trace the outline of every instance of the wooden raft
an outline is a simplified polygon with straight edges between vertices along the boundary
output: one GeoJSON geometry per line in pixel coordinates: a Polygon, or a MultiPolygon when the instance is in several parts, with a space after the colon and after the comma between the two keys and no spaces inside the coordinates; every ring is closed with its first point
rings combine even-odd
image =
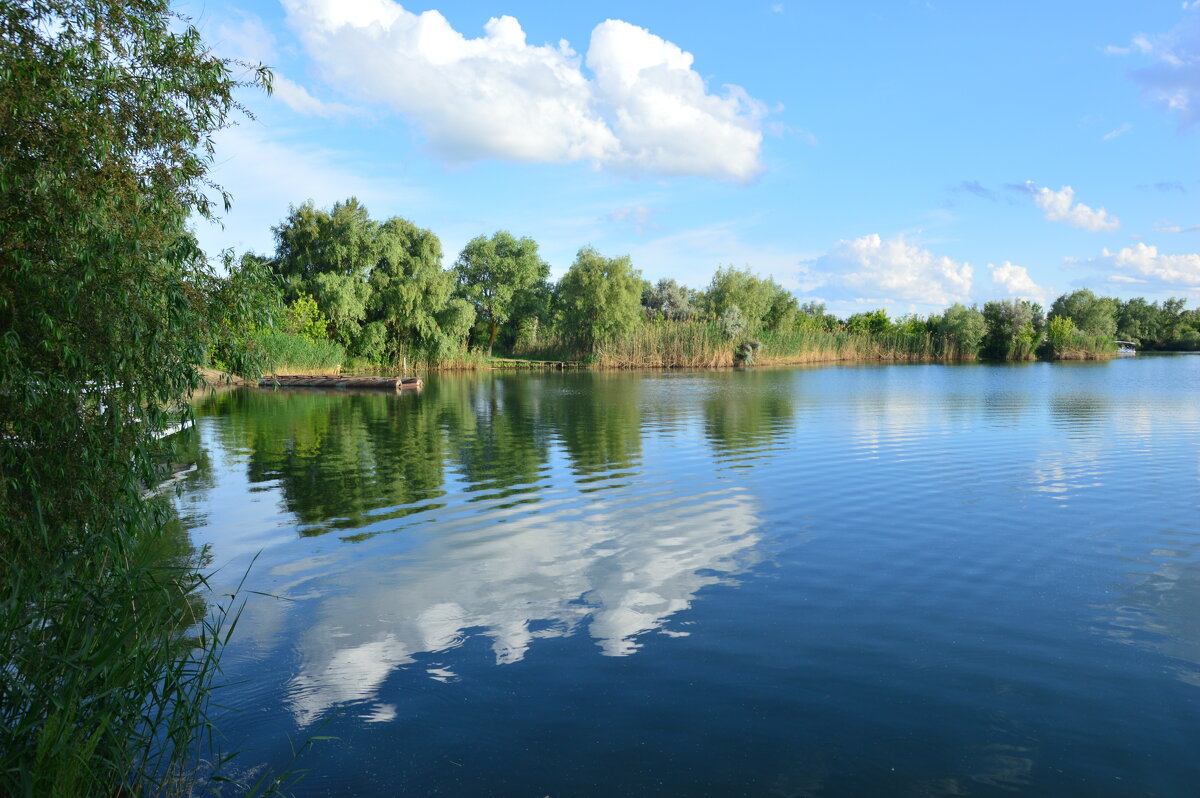
{"type": "Polygon", "coordinates": [[[259,383],[259,387],[352,388],[367,388],[399,391],[420,390],[423,385],[421,378],[409,378],[370,376],[331,375],[276,375],[264,377],[259,383]]]}

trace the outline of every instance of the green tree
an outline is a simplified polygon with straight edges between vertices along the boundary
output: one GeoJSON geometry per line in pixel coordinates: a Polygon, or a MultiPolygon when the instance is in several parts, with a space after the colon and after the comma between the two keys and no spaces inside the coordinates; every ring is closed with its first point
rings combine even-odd
{"type": "Polygon", "coordinates": [[[1041,310],[1037,305],[1026,300],[1012,299],[985,303],[983,314],[987,330],[983,340],[983,355],[991,359],[1004,360],[1027,360],[1033,357],[1041,337],[1041,310]]]}
{"type": "Polygon", "coordinates": [[[877,309],[873,311],[854,314],[847,319],[846,326],[848,331],[859,334],[870,335],[882,335],[892,330],[892,324],[885,309],[877,309]]]}
{"type": "MultiPolygon", "coordinates": [[[[210,351],[264,308],[253,294],[261,275],[252,269],[223,280],[213,269],[187,229],[189,218],[214,214],[207,171],[214,151],[212,137],[237,109],[232,64],[214,57],[193,27],[171,14],[166,0],[107,3],[90,0],[15,0],[0,5],[0,515],[0,794],[69,795],[149,792],[182,774],[200,726],[205,670],[179,636],[204,610],[187,599],[196,565],[169,529],[169,507],[142,499],[145,486],[156,483],[157,432],[181,414],[179,399],[199,382],[198,369],[210,351]]],[[[267,86],[270,74],[258,69],[250,80],[267,86]]]]}
{"type": "Polygon", "coordinates": [[[1157,303],[1151,303],[1140,296],[1121,303],[1117,318],[1117,336],[1122,339],[1140,343],[1144,341],[1154,342],[1158,340],[1162,312],[1157,303]]]}
{"type": "Polygon", "coordinates": [[[290,209],[287,217],[273,229],[276,241],[276,254],[270,265],[283,282],[286,301],[292,301],[304,293],[314,296],[321,311],[328,319],[332,338],[352,349],[367,318],[372,298],[370,275],[379,258],[379,225],[370,218],[368,210],[353,196],[344,202],[335,203],[330,211],[315,208],[311,201],[290,209]]]}
{"type": "Polygon", "coordinates": [[[284,325],[284,331],[290,334],[299,335],[311,341],[316,342],[326,340],[327,336],[329,321],[321,312],[314,298],[308,294],[302,294],[286,307],[284,325]]]}
{"type": "Polygon", "coordinates": [[[976,307],[966,307],[958,302],[946,309],[938,323],[938,329],[943,337],[945,354],[950,357],[967,358],[976,358],[987,329],[983,313],[976,307]]]}
{"type": "Polygon", "coordinates": [[[489,328],[487,350],[491,354],[500,326],[512,318],[521,294],[533,288],[549,276],[549,266],[539,257],[536,241],[527,237],[516,239],[506,231],[498,231],[490,239],[483,236],[475,237],[464,247],[455,265],[458,290],[474,307],[477,315],[489,328]]]}
{"type": "Polygon", "coordinates": [[[598,342],[614,338],[635,328],[641,321],[641,297],[642,287],[640,273],[633,268],[629,257],[606,258],[590,246],[580,249],[573,264],[557,285],[556,297],[564,333],[585,351],[590,352],[598,342]]]}
{"type": "Polygon", "coordinates": [[[1048,314],[1050,319],[1061,317],[1070,318],[1078,330],[1086,335],[1101,335],[1111,338],[1115,336],[1117,329],[1117,316],[1120,309],[1118,300],[1107,297],[1099,297],[1087,289],[1080,289],[1057,298],[1052,305],[1048,314]]]}
{"type": "Polygon", "coordinates": [[[797,302],[790,292],[770,279],[758,277],[747,268],[720,267],[716,272],[704,294],[704,306],[713,317],[723,317],[729,307],[736,305],[743,315],[750,330],[756,332],[765,329],[780,330],[795,322],[800,309],[797,302]]]}
{"type": "Polygon", "coordinates": [[[642,302],[647,311],[647,316],[652,318],[660,313],[663,319],[671,321],[681,321],[691,319],[696,315],[700,297],[696,291],[678,283],[672,279],[661,279],[655,284],[646,283],[643,289],[642,302]]]}
{"type": "Polygon", "coordinates": [[[372,306],[374,314],[387,330],[387,354],[396,361],[403,357],[436,362],[447,358],[461,348],[474,320],[474,311],[464,300],[452,300],[454,273],[441,269],[442,251],[440,241],[431,231],[420,228],[400,217],[393,217],[379,227],[377,244],[378,260],[370,275],[370,284],[374,291],[372,306]]]}

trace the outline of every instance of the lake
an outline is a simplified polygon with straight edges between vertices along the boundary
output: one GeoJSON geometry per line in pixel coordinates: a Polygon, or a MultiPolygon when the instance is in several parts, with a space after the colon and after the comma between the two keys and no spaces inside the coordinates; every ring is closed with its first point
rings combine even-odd
{"type": "Polygon", "coordinates": [[[1140,356],[1100,363],[840,366],[745,371],[432,375],[422,394],[238,389],[199,400],[189,449],[198,467],[184,478],[177,505],[195,544],[211,546],[216,589],[228,590],[246,576],[246,607],[225,657],[221,703],[237,709],[221,723],[244,768],[288,765],[291,745],[325,735],[303,759],[297,795],[598,796],[721,796],[1196,795],[1200,774],[1200,356],[1140,356]]]}

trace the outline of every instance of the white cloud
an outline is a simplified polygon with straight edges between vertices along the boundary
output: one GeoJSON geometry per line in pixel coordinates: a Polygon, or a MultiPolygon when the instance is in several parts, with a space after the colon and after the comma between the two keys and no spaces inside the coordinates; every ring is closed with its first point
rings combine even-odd
{"type": "Polygon", "coordinates": [[[876,233],[851,240],[842,240],[830,251],[805,264],[802,274],[810,278],[810,290],[821,287],[822,294],[832,299],[860,299],[894,304],[898,301],[907,301],[925,305],[944,305],[967,300],[971,291],[973,268],[969,263],[960,263],[909,243],[901,236],[885,240],[876,233]]]}
{"type": "Polygon", "coordinates": [[[746,180],[760,172],[761,121],[767,108],[738,86],[726,85],[724,97],[707,93],[703,78],[692,69],[693,56],[646,30],[618,20],[608,20],[594,28],[586,63],[595,75],[594,90],[620,142],[620,151],[611,159],[620,166],[667,175],[704,175],[746,180]]]}
{"type": "Polygon", "coordinates": [[[1103,136],[1102,135],[1102,140],[1109,141],[1113,140],[1127,133],[1133,129],[1133,125],[1130,123],[1124,123],[1103,136]]]}
{"type": "Polygon", "coordinates": [[[1193,288],[1200,287],[1200,254],[1170,254],[1160,253],[1157,247],[1140,242],[1133,247],[1124,248],[1114,253],[1105,248],[1101,257],[1092,263],[1120,270],[1111,279],[1135,279],[1142,282],[1160,283],[1167,287],[1193,288]]]}
{"type": "Polygon", "coordinates": [[[1044,187],[1038,187],[1028,180],[1025,185],[1035,204],[1045,212],[1045,218],[1050,221],[1061,222],[1094,232],[1116,231],[1121,223],[1103,208],[1094,209],[1082,203],[1074,203],[1074,189],[1070,186],[1065,186],[1056,192],[1044,187]]]}
{"type": "Polygon", "coordinates": [[[314,97],[303,87],[278,73],[274,76],[273,85],[273,95],[281,100],[294,111],[301,114],[328,117],[355,113],[355,109],[339,103],[325,102],[314,97]]]}
{"type": "Polygon", "coordinates": [[[618,209],[608,214],[607,219],[612,222],[628,224],[632,226],[636,234],[640,235],[650,230],[656,229],[658,226],[653,217],[659,212],[641,205],[636,206],[626,206],[618,209]]]}
{"type": "Polygon", "coordinates": [[[988,264],[993,283],[1000,286],[1011,296],[1038,302],[1045,302],[1045,291],[1035,283],[1029,275],[1026,268],[1006,261],[1000,266],[988,264]]]}
{"type": "Polygon", "coordinates": [[[279,58],[275,37],[258,16],[235,10],[236,21],[227,19],[217,24],[213,37],[215,51],[220,55],[249,63],[272,64],[273,80],[273,95],[294,111],[303,115],[329,117],[357,113],[356,109],[339,103],[326,102],[318,99],[302,86],[285,76],[276,64],[279,58]]]}
{"type": "Polygon", "coordinates": [[[725,86],[722,95],[709,93],[702,77],[692,68],[693,56],[641,27],[610,19],[594,28],[586,61],[593,78],[584,74],[580,58],[564,39],[556,45],[529,45],[518,21],[509,15],[489,20],[482,38],[466,38],[435,9],[415,15],[391,0],[283,0],[290,23],[331,84],[390,107],[414,121],[436,153],[450,160],[493,158],[532,162],[588,161],[602,167],[664,175],[693,175],[747,181],[759,173],[764,106],[736,86],[725,86]]]}
{"type": "Polygon", "coordinates": [[[212,36],[214,48],[219,55],[249,62],[270,63],[277,60],[276,38],[258,16],[244,12],[234,11],[237,21],[226,19],[217,24],[215,32],[212,36]]]}
{"type": "Polygon", "coordinates": [[[1134,72],[1134,79],[1141,84],[1147,95],[1186,122],[1194,122],[1200,119],[1200,3],[1183,3],[1184,18],[1171,30],[1158,35],[1139,34],[1134,36],[1129,47],[1109,47],[1106,52],[1119,55],[1139,54],[1150,58],[1151,64],[1134,72]]]}
{"type": "Polygon", "coordinates": [[[429,201],[411,186],[372,174],[368,168],[354,163],[347,154],[293,143],[273,137],[262,126],[249,122],[216,134],[218,157],[209,176],[233,196],[233,208],[223,219],[223,227],[198,220],[195,225],[197,237],[203,249],[210,257],[227,248],[268,252],[274,248],[271,228],[285,216],[289,206],[311,199],[321,208],[354,195],[364,202],[377,218],[387,217],[386,209],[406,203],[421,203],[429,201]]]}

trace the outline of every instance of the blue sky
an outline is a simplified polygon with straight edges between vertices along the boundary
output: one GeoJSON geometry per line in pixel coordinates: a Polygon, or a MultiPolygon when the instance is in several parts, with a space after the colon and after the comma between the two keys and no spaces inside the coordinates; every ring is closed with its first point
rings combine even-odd
{"type": "Polygon", "coordinates": [[[468,2],[402,6],[390,0],[296,0],[235,2],[180,3],[218,54],[266,63],[276,70],[276,94],[247,93],[242,99],[257,117],[220,134],[213,177],[235,197],[223,227],[197,226],[206,250],[272,251],[272,226],[305,199],[323,206],[357,195],[378,219],[400,215],[440,236],[449,266],[467,239],[501,229],[536,239],[557,277],[585,244],[611,256],[628,254],[647,279],[669,277],[702,289],[720,264],[750,268],[841,314],[883,306],[894,314],[1017,295],[1045,302],[1078,286],[1121,297],[1200,296],[1200,0],[986,2],[933,0],[635,3],[468,2]]]}

